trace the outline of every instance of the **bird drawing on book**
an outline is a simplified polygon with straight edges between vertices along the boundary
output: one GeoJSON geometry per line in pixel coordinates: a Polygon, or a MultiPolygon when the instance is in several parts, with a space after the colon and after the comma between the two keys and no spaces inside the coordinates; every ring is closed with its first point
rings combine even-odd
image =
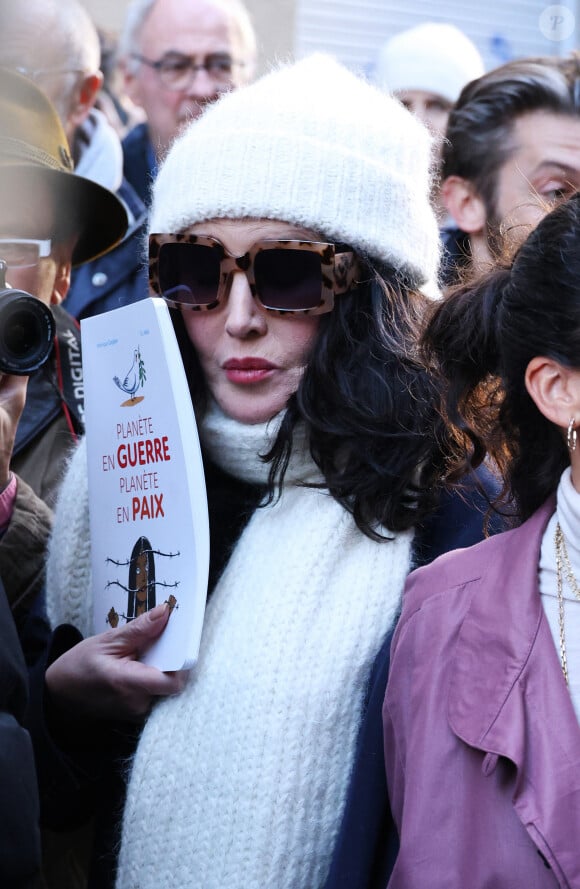
{"type": "Polygon", "coordinates": [[[131,398],[123,404],[134,404],[142,400],[143,397],[137,398],[136,393],[146,380],[145,366],[139,348],[134,350],[133,362],[122,382],[118,376],[113,377],[114,382],[120,390],[128,394],[131,398]]]}

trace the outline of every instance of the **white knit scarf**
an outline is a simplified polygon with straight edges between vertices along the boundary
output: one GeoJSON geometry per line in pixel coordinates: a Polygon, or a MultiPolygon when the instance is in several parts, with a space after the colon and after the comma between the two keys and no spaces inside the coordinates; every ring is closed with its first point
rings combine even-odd
{"type": "MultiPolygon", "coordinates": [[[[318,473],[303,449],[292,459],[280,501],[256,510],[243,532],[207,606],[199,660],[183,693],[157,703],[145,726],[132,766],[123,824],[117,889],[315,889],[324,883],[341,819],[369,670],[382,639],[394,620],[410,563],[411,531],[379,544],[362,535],[347,512],[328,493],[299,485],[318,473]]],[[[249,481],[264,480],[268,468],[259,459],[277,426],[241,426],[213,409],[201,427],[203,445],[221,467],[249,481]]],[[[57,589],[68,589],[63,576],[57,589]]]]}

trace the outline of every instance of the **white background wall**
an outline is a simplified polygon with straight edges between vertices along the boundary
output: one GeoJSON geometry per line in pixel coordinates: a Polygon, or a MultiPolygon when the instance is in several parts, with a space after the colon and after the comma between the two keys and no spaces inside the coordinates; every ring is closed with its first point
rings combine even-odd
{"type": "MultiPolygon", "coordinates": [[[[378,48],[390,35],[425,20],[453,22],[472,38],[480,50],[489,69],[513,56],[540,54],[562,55],[580,44],[580,0],[563,0],[558,4],[545,0],[440,0],[342,0],[246,0],[254,21],[260,42],[262,68],[274,57],[300,56],[317,49],[333,52],[340,60],[354,68],[370,71],[378,48]],[[540,18],[549,7],[561,7],[575,24],[573,32],[564,40],[556,26],[546,37],[546,29],[542,30],[540,18]]],[[[82,0],[98,24],[115,31],[121,27],[127,0],[82,0]]]]}
{"type": "Polygon", "coordinates": [[[577,44],[580,23],[579,4],[576,0],[563,0],[556,9],[548,13],[548,8],[557,6],[544,0],[443,0],[435,3],[430,0],[319,0],[297,0],[295,53],[299,56],[324,46],[346,64],[367,71],[371,69],[379,46],[393,34],[427,20],[454,23],[477,44],[488,69],[518,56],[543,55],[564,55],[577,44]],[[575,28],[567,37],[568,23],[575,28]]]}

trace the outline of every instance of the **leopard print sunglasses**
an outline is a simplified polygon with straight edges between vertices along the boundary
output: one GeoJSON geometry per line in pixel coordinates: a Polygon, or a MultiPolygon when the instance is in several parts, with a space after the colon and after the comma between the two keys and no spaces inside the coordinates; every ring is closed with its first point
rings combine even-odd
{"type": "Polygon", "coordinates": [[[234,256],[215,238],[197,235],[156,233],[149,236],[149,280],[152,292],[164,298],[170,306],[198,311],[208,311],[216,308],[228,297],[234,272],[245,272],[253,296],[266,311],[279,313],[325,314],[333,309],[334,297],[358,286],[362,265],[355,252],[345,245],[301,240],[258,240],[243,256],[234,256]]]}

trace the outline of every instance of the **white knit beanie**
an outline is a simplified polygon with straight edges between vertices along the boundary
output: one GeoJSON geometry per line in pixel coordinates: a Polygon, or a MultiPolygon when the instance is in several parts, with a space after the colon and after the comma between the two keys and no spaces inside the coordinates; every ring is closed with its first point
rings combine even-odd
{"type": "Polygon", "coordinates": [[[403,90],[420,90],[439,95],[454,104],[462,89],[468,82],[483,75],[485,69],[481,55],[471,40],[456,27],[450,24],[428,22],[397,34],[387,41],[379,53],[374,78],[379,86],[394,93],[403,90]]]}
{"type": "Polygon", "coordinates": [[[414,287],[436,279],[439,251],[438,227],[429,201],[430,187],[431,139],[424,127],[392,97],[358,77],[330,57],[317,53],[295,64],[278,68],[254,83],[226,95],[189,126],[171,147],[155,183],[150,224],[151,232],[180,232],[193,224],[214,218],[262,218],[278,220],[315,230],[322,238],[347,244],[407,276],[414,287]]]}

